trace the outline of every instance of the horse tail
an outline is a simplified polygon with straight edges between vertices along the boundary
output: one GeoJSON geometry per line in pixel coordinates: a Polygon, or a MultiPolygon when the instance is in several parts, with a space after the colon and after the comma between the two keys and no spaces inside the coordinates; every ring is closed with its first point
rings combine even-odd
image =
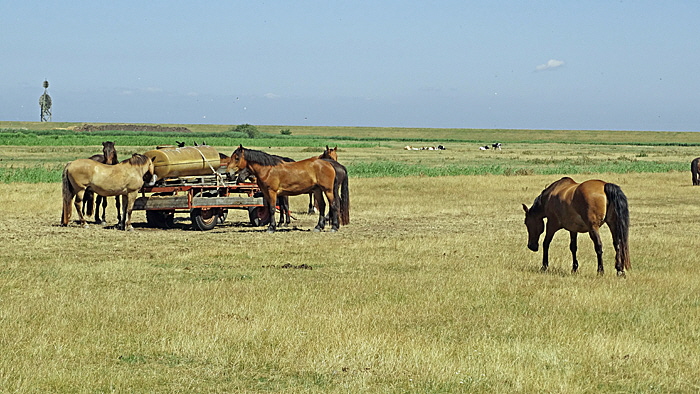
{"type": "Polygon", "coordinates": [[[610,183],[606,183],[604,187],[604,191],[608,200],[608,209],[612,208],[614,216],[612,229],[614,238],[618,244],[616,249],[619,254],[619,260],[625,269],[630,269],[631,267],[629,252],[629,215],[628,202],[626,197],[618,185],[610,183]]]}
{"type": "Polygon", "coordinates": [[[349,216],[350,207],[349,184],[348,179],[347,172],[346,170],[342,179],[340,197],[340,208],[339,217],[341,225],[347,225],[350,221],[350,214],[349,216]]]}
{"type": "Polygon", "coordinates": [[[700,157],[693,159],[691,163],[692,184],[695,185],[700,185],[700,181],[698,172],[698,166],[700,161],[700,157]]]}
{"type": "Polygon", "coordinates": [[[69,220],[72,212],[71,202],[74,195],[74,190],[70,181],[68,174],[68,165],[66,165],[63,172],[62,177],[62,189],[63,205],[61,223],[64,226],[68,225],[69,220]]]}

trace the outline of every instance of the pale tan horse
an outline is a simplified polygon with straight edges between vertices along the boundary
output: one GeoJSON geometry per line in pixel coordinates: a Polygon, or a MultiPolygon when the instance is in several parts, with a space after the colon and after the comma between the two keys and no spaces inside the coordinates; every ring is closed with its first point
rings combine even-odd
{"type": "Polygon", "coordinates": [[[546,232],[543,245],[542,271],[547,270],[549,245],[555,233],[562,228],[570,232],[570,249],[572,256],[572,272],[577,272],[578,262],[576,258],[578,233],[588,233],[594,244],[598,265],[598,274],[603,274],[603,249],[599,229],[603,224],[607,224],[612,235],[615,253],[615,267],[619,276],[625,276],[625,270],[630,268],[629,244],[628,237],[630,220],[627,199],[619,186],[599,180],[589,180],[579,184],[569,177],[564,177],[546,187],[529,208],[524,204],[525,222],[528,232],[528,248],[533,251],[538,250],[540,236],[545,230],[544,218],[546,218],[546,232]]]}
{"type": "Polygon", "coordinates": [[[72,202],[75,197],[74,204],[80,218],[80,222],[83,227],[88,227],[80,209],[85,189],[90,188],[96,193],[103,196],[122,196],[122,212],[119,228],[125,230],[132,230],[131,217],[133,205],[138,193],[147,178],[151,187],[156,181],[153,164],[150,158],[140,154],[135,154],[130,158],[115,165],[103,164],[90,159],[79,159],[68,163],[64,168],[62,181],[63,201],[62,226],[67,226],[72,214],[72,202]]]}

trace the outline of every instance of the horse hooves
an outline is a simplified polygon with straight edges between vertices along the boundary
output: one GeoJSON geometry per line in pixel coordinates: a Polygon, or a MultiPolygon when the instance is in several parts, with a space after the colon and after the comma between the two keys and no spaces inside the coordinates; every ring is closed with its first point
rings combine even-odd
{"type": "Polygon", "coordinates": [[[313,232],[321,232],[321,229],[317,227],[316,226],[313,230],[313,232]]]}
{"type": "Polygon", "coordinates": [[[338,231],[338,229],[337,228],[333,228],[329,231],[333,233],[334,233],[338,231]]]}
{"type": "Polygon", "coordinates": [[[87,223],[85,225],[84,223],[82,227],[86,229],[90,227],[89,226],[87,223]]]}
{"type": "Polygon", "coordinates": [[[626,275],[624,271],[617,271],[617,276],[622,278],[626,278],[626,275]]]}
{"type": "Polygon", "coordinates": [[[270,234],[275,232],[275,229],[269,228],[265,231],[268,233],[270,233],[270,234]]]}

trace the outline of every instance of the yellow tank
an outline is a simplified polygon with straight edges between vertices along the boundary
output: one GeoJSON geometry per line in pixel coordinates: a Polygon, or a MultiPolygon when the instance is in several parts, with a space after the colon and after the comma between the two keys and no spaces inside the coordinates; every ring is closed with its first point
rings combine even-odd
{"type": "Polygon", "coordinates": [[[153,150],[143,153],[153,161],[155,173],[159,179],[176,177],[202,175],[213,174],[212,167],[215,172],[220,166],[220,156],[216,149],[207,145],[186,147],[160,146],[153,150]]]}

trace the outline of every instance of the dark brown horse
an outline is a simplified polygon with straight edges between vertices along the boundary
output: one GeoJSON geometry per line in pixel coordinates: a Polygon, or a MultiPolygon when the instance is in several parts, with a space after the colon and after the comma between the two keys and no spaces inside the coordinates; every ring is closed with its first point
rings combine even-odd
{"type": "Polygon", "coordinates": [[[68,163],[64,168],[62,180],[63,208],[61,224],[67,227],[72,213],[72,202],[75,197],[74,204],[80,218],[80,222],[83,227],[88,227],[80,209],[85,190],[90,187],[95,193],[104,196],[122,196],[122,205],[123,211],[119,228],[126,230],[131,230],[131,215],[134,202],[146,179],[149,179],[149,186],[155,185],[156,177],[152,160],[144,155],[134,154],[132,157],[115,165],[107,165],[88,159],[79,159],[68,163]]]}
{"type": "MultiPolygon", "coordinates": [[[[334,149],[330,149],[327,144],[324,152],[317,157],[320,159],[324,159],[332,163],[337,161],[338,158],[337,153],[337,145],[334,149]]],[[[310,194],[308,210],[308,214],[312,214],[316,213],[317,207],[312,194],[310,194]]]]}
{"type": "Polygon", "coordinates": [[[546,187],[529,208],[524,204],[525,222],[528,232],[528,248],[533,251],[538,251],[539,237],[545,230],[544,218],[547,218],[545,237],[543,243],[542,271],[548,269],[548,249],[554,235],[560,228],[570,231],[570,250],[573,258],[572,273],[578,270],[578,262],[576,258],[578,233],[588,233],[594,244],[598,265],[598,273],[603,275],[602,244],[598,229],[606,222],[610,229],[616,254],[615,259],[615,267],[619,276],[624,276],[625,270],[631,268],[628,245],[629,216],[627,199],[619,186],[599,180],[591,180],[581,183],[577,183],[569,177],[565,177],[546,187]]]}
{"type": "Polygon", "coordinates": [[[331,150],[327,145],[325,150],[319,157],[319,158],[327,161],[332,164],[336,172],[335,183],[335,187],[339,189],[335,191],[336,194],[341,196],[340,201],[339,218],[341,225],[346,225],[350,222],[349,209],[349,186],[347,170],[344,166],[337,161],[337,146],[331,150]]]}
{"type": "MultiPolygon", "coordinates": [[[[266,205],[269,210],[271,220],[267,232],[274,232],[276,228],[274,217],[274,206],[278,196],[291,196],[313,192],[319,204],[319,221],[314,231],[321,231],[325,226],[325,207],[324,194],[328,202],[330,213],[331,231],[338,231],[338,211],[343,205],[340,201],[335,184],[335,171],[333,165],[326,161],[316,157],[295,162],[285,162],[280,158],[260,151],[244,148],[240,146],[232,153],[228,168],[229,173],[249,169],[255,177],[258,185],[263,193],[266,205]]],[[[345,205],[349,207],[349,200],[345,205]]]]}
{"type": "Polygon", "coordinates": [[[692,184],[698,186],[696,185],[700,185],[700,157],[693,159],[691,163],[692,184]]]}
{"type": "MultiPolygon", "coordinates": [[[[89,187],[85,192],[83,199],[82,213],[88,216],[92,215],[94,210],[95,218],[95,222],[98,224],[102,224],[106,222],[105,215],[107,204],[107,198],[98,194],[95,199],[95,194],[89,187]],[[102,214],[100,217],[100,206],[102,206],[102,214]]],[[[89,159],[105,164],[113,165],[118,163],[118,157],[113,142],[109,141],[102,142],[103,150],[103,154],[97,154],[90,157],[89,159]]],[[[117,221],[121,222],[120,198],[115,196],[115,203],[117,211],[117,221]]]]}

